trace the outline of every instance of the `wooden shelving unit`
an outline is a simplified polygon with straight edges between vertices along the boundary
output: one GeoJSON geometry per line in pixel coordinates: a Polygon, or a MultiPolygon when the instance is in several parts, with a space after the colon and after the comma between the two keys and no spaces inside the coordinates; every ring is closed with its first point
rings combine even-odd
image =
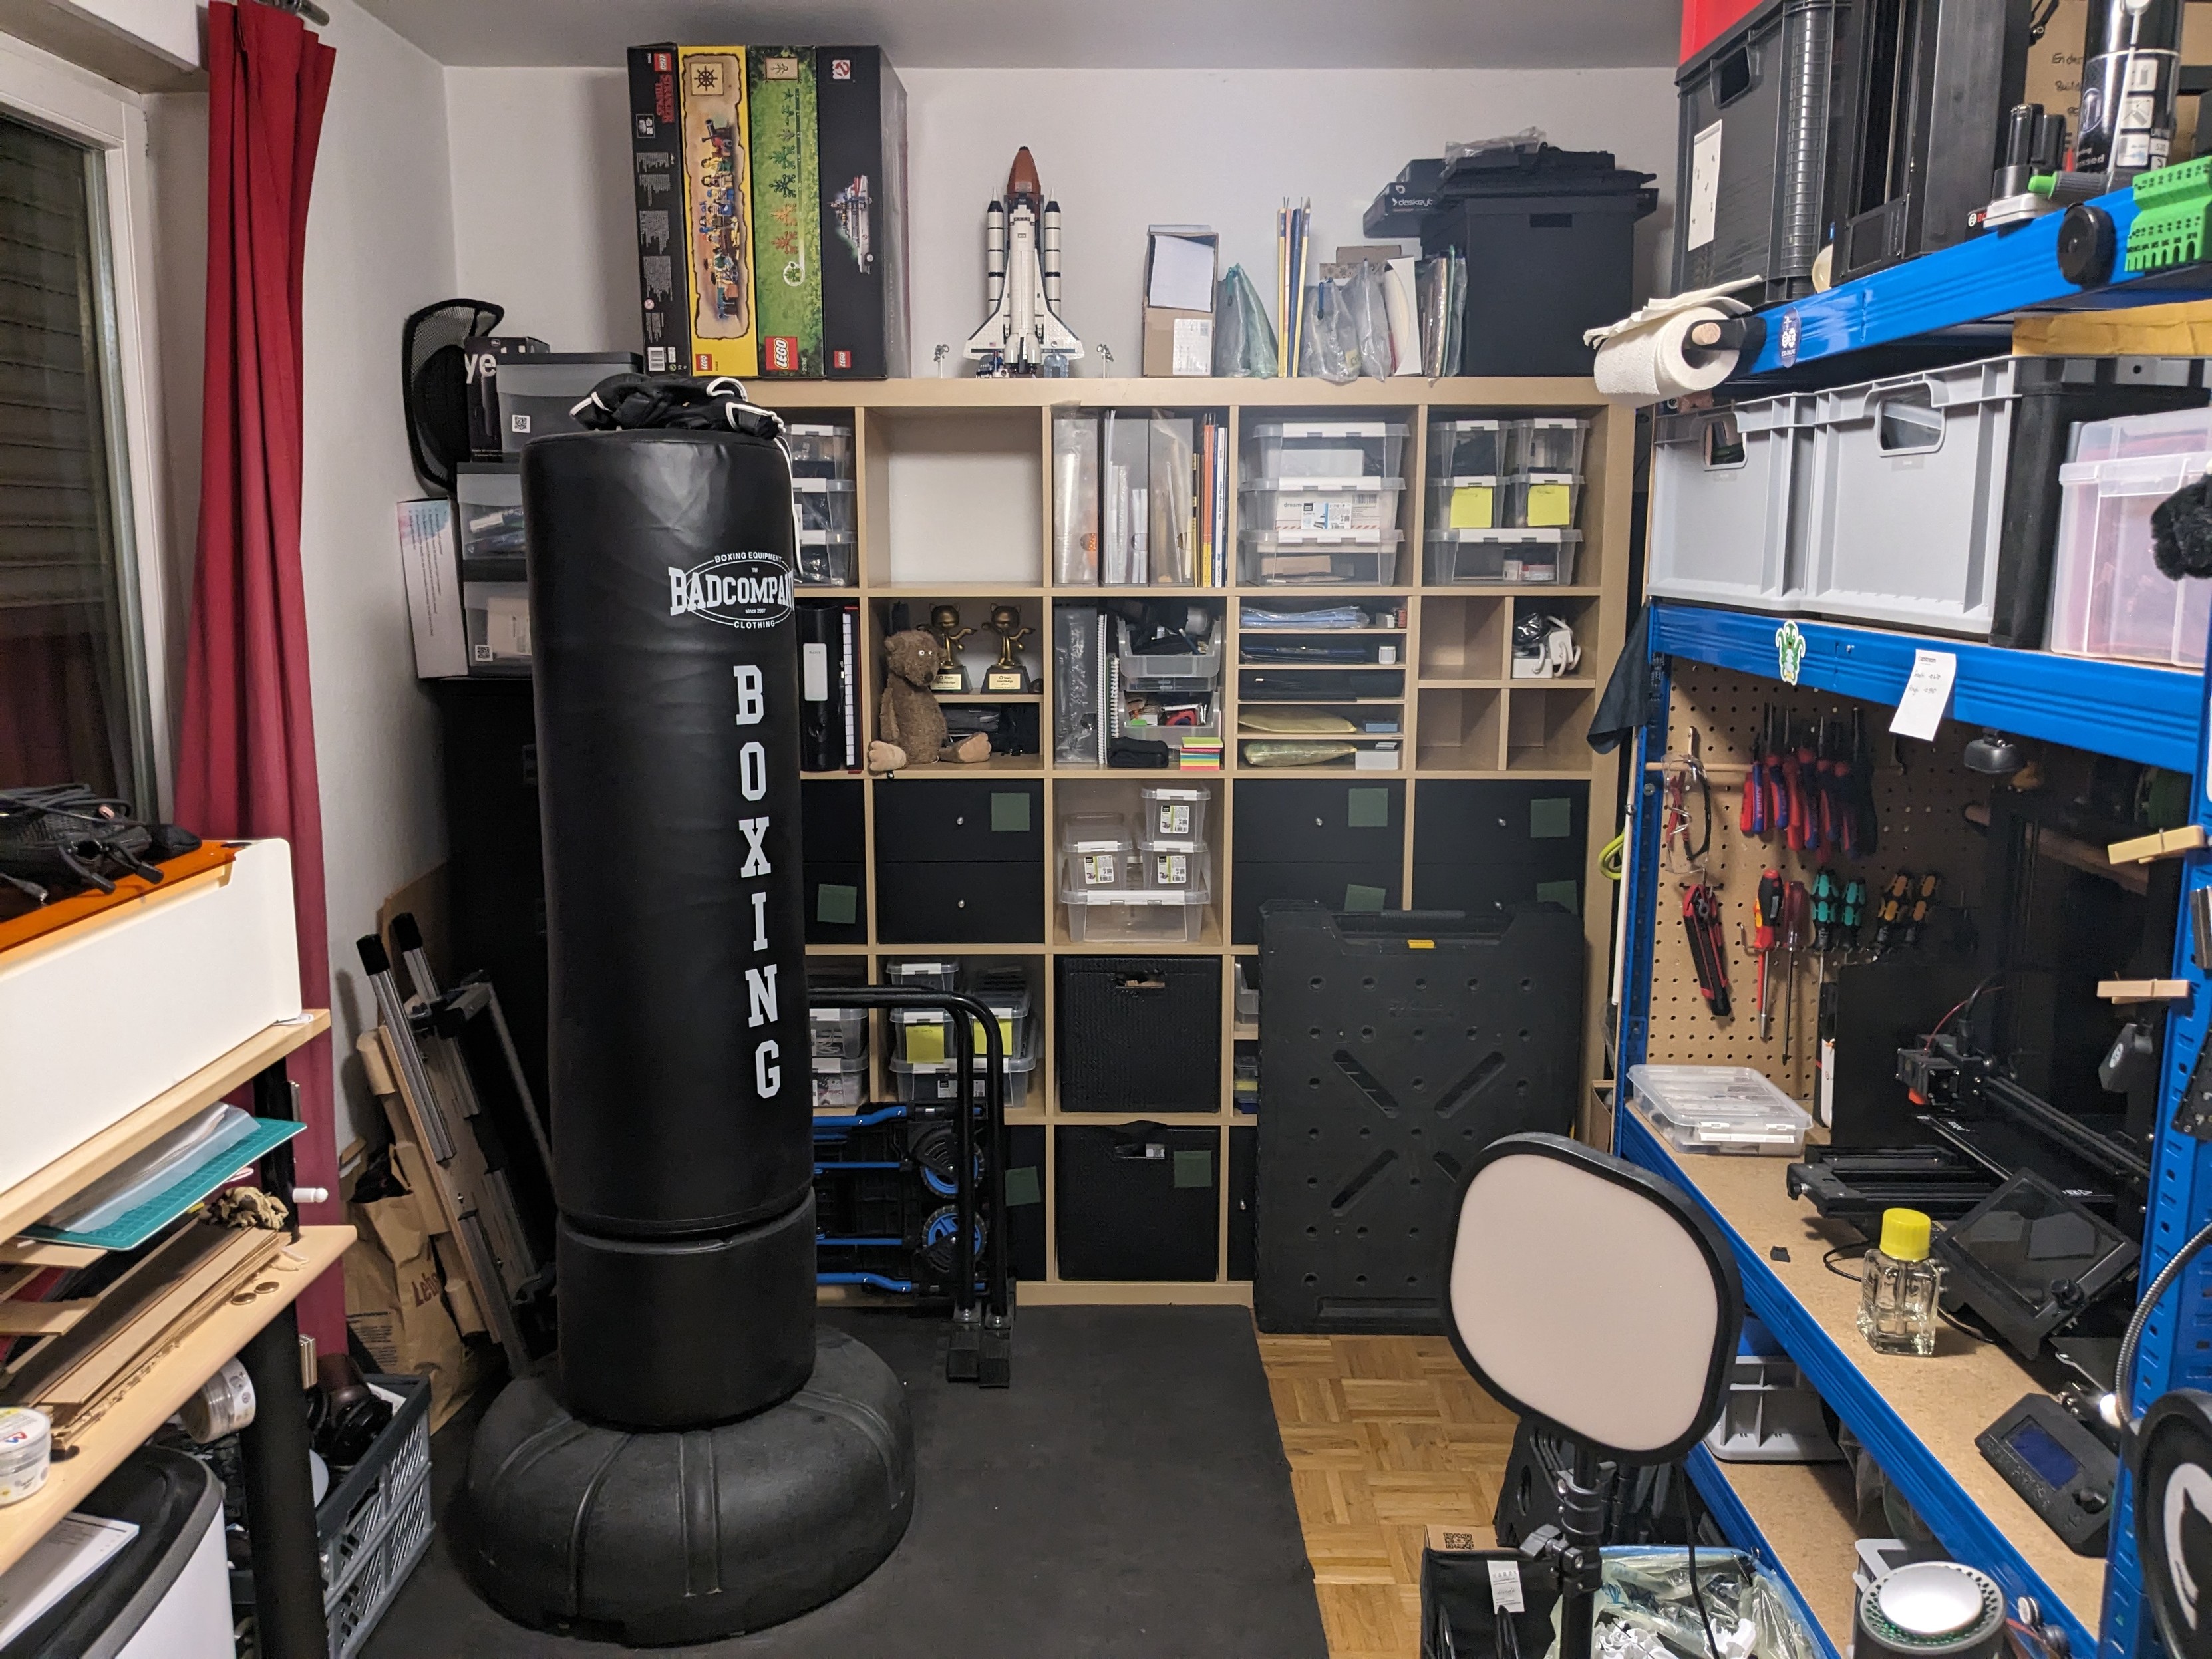
{"type": "MultiPolygon", "coordinates": [[[[1604,404],[1586,380],[1520,378],[1365,380],[1340,387],[1319,380],[1116,379],[757,383],[757,401],[800,419],[850,419],[855,436],[856,585],[800,590],[800,598],[852,599],[860,608],[862,727],[872,733],[881,687],[880,645],[890,603],[905,601],[917,626],[940,601],[959,606],[971,650],[997,643],[983,623],[992,604],[1017,605],[1032,633],[1020,650],[1041,690],[1018,698],[972,692],[948,702],[1028,704],[1038,710],[1042,754],[903,771],[891,787],[924,788],[944,778],[1042,779],[1046,824],[1056,824],[1065,799],[1099,788],[1170,781],[1212,791],[1213,898],[1202,939],[1185,945],[1074,944],[1068,940],[1050,829],[1045,865],[1046,944],[886,945],[874,926],[878,793],[866,790],[867,944],[809,947],[823,964],[861,963],[873,977],[888,961],[940,956],[1029,963],[1042,1049],[1025,1103],[1009,1121],[1045,1127],[1046,1234],[1050,1253],[1056,1202],[1050,1136],[1060,1126],[1128,1121],[1060,1109],[1055,1085],[1056,957],[1201,953],[1222,959],[1221,1110],[1206,1115],[1144,1114],[1152,1121],[1219,1126],[1220,1231],[1215,1281],[1153,1284],[1060,1280],[1054,1251],[1048,1280],[1022,1287],[1027,1301],[1247,1301],[1249,1285],[1228,1279],[1230,1127],[1256,1121],[1231,1109],[1237,1030],[1231,963],[1255,948],[1231,944],[1235,790],[1238,780],[1326,777],[1406,786],[1401,871],[1411,884],[1419,786],[1435,780],[1549,780],[1591,783],[1583,887],[1587,951],[1585,1074],[1601,1071],[1612,891],[1596,859],[1612,829],[1613,760],[1590,753],[1582,735],[1626,629],[1634,434],[1633,413],[1604,404]],[[1223,414],[1241,479],[1245,425],[1266,414],[1387,416],[1407,422],[1401,556],[1392,584],[1115,587],[1054,584],[1049,542],[1052,416],[1076,410],[1223,414]],[[1053,763],[1052,610],[1116,596],[1187,599],[1221,611],[1223,772],[1122,772],[1053,763]],[[1428,420],[1448,410],[1455,415],[1573,413],[1590,419],[1579,525],[1583,538],[1571,584],[1429,586],[1424,580],[1428,420]],[[1351,635],[1396,643],[1406,682],[1397,770],[1258,768],[1238,763],[1237,681],[1242,635],[1295,631],[1242,628],[1243,605],[1261,600],[1321,602],[1336,599],[1404,607],[1404,625],[1351,635]],[[1573,678],[1545,683],[1510,679],[1511,630],[1521,600],[1538,602],[1573,625],[1583,658],[1573,678]]],[[[877,1053],[872,1098],[895,1098],[881,1052],[877,1053]]],[[[1239,491],[1231,480],[1231,546],[1239,491]]]]}

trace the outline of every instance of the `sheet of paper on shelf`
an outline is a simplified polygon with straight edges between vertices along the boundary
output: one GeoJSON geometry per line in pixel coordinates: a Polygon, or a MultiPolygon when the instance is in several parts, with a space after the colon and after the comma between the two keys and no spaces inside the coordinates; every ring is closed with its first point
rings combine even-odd
{"type": "Polygon", "coordinates": [[[1933,739],[1947,709],[1955,677],[1957,659],[1954,653],[1922,648],[1917,651],[1913,668],[1888,729],[1894,734],[1925,741],[1933,739]]]}
{"type": "Polygon", "coordinates": [[[1152,240],[1151,273],[1146,303],[1156,308],[1195,311],[1212,310],[1216,250],[1212,245],[1171,234],[1155,234],[1152,240]]]}
{"type": "Polygon", "coordinates": [[[139,1534],[137,1524],[73,1512],[55,1523],[32,1547],[0,1577],[0,1646],[12,1642],[45,1613],[94,1573],[139,1534]]]}

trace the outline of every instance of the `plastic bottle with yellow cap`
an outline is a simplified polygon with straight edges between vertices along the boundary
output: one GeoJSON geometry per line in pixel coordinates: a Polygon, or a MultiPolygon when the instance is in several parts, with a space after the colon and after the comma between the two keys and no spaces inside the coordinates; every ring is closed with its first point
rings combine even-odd
{"type": "Polygon", "coordinates": [[[1933,1354],[1939,1317],[1941,1265],[1929,1258],[1930,1220],[1925,1213],[1910,1209],[1893,1208],[1884,1211],[1880,1242],[1864,1254],[1862,1272],[1862,1295],[1856,1325],[1867,1341],[1877,1352],[1925,1357],[1933,1354]]]}

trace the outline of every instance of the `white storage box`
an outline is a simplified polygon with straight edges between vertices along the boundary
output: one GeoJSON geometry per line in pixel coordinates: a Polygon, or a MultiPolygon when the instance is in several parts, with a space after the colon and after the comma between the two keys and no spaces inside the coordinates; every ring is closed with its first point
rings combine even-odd
{"type": "Polygon", "coordinates": [[[893,985],[951,992],[954,988],[958,968],[957,962],[909,960],[886,963],[884,970],[886,980],[893,985]]]}
{"type": "MultiPolygon", "coordinates": [[[[2212,452],[2072,463],[2060,469],[2063,502],[2054,560],[2047,641],[2051,649],[2064,654],[2201,668],[2205,659],[2208,627],[2212,627],[2212,583],[2170,580],[2155,568],[2150,516],[2165,500],[2203,474],[2212,452]]],[[[2187,411],[2202,425],[2204,411],[2187,411]]]]}
{"type": "Polygon", "coordinates": [[[13,1186],[155,1098],[272,1024],[301,1018],[301,1006],[289,848],[280,841],[243,843],[228,868],[191,878],[0,953],[0,1187],[13,1186]]]}
{"type": "Polygon", "coordinates": [[[1648,588],[1651,595],[1769,610],[1790,610],[1802,600],[1817,397],[1796,394],[1742,403],[1732,408],[1656,416],[1654,428],[1648,588]]]}
{"type": "Polygon", "coordinates": [[[523,582],[465,580],[463,586],[465,640],[471,668],[527,672],[532,660],[527,584],[523,582]]]}
{"type": "MultiPolygon", "coordinates": [[[[893,1057],[889,1065],[898,1101],[908,1103],[926,1103],[955,1100],[958,1095],[957,1066],[952,1060],[918,1064],[893,1057]]],[[[1020,1052],[1006,1056],[1004,1106],[1010,1111],[1026,1106],[1030,1079],[1036,1067],[1038,1046],[1035,1022],[1027,1022],[1020,1052]]],[[[971,1099],[980,1104],[985,1097],[986,1061],[978,1057],[971,1065],[971,1099]]]]}
{"type": "Polygon", "coordinates": [[[1131,690],[1202,690],[1218,684],[1222,671],[1221,654],[1218,649],[1205,653],[1121,653],[1118,658],[1123,685],[1131,690]]]}
{"type": "Polygon", "coordinates": [[[1503,523],[1512,526],[1572,528],[1577,521],[1582,483],[1579,474],[1563,472],[1527,472],[1515,475],[1508,481],[1506,506],[1503,523]]]}
{"type": "Polygon", "coordinates": [[[1584,448],[1590,424],[1587,418],[1567,416],[1540,416],[1515,420],[1510,427],[1506,469],[1512,471],[1561,471],[1578,474],[1583,469],[1584,448]]]}
{"type": "Polygon", "coordinates": [[[856,1008],[811,1007],[810,1012],[812,1056],[816,1059],[864,1059],[868,1050],[867,1011],[856,1008]]]}
{"type": "Polygon", "coordinates": [[[850,531],[800,531],[798,540],[793,578],[798,585],[811,586],[844,586],[853,585],[854,536],[850,531]]]}
{"type": "Polygon", "coordinates": [[[1115,895],[1061,893],[1067,909],[1070,940],[1076,944],[1097,943],[1134,944],[1194,943],[1201,938],[1210,895],[1203,892],[1136,890],[1115,895]]]}
{"type": "Polygon", "coordinates": [[[1211,798],[1208,791],[1198,788],[1153,786],[1143,789],[1144,812],[1139,834],[1141,841],[1205,842],[1211,798]]]}
{"type": "Polygon", "coordinates": [[[1504,523],[1506,507],[1505,479],[1496,474],[1462,474],[1435,478],[1430,487],[1428,523],[1431,529],[1489,529],[1504,523]]]}
{"type": "Polygon", "coordinates": [[[795,480],[829,478],[849,480],[854,477],[852,428],[844,425],[801,422],[787,427],[785,441],[795,480]]]}
{"type": "Polygon", "coordinates": [[[1747,1067],[1638,1065],[1630,1067],[1628,1078],[1636,1098],[1643,1103],[1660,1133],[1680,1152],[1801,1155],[1810,1120],[1807,1114],[1757,1070],[1747,1067]]]}
{"type": "Polygon", "coordinates": [[[1207,848],[1195,842],[1146,842],[1136,856],[1143,884],[1149,890],[1182,893],[1210,890],[1210,855],[1207,848]]]}
{"type": "Polygon", "coordinates": [[[1409,428],[1405,422],[1373,420],[1324,419],[1319,420],[1256,422],[1246,429],[1245,478],[1247,484],[1266,480],[1339,481],[1403,479],[1401,458],[1409,428]]]}
{"type": "Polygon", "coordinates": [[[1244,485],[1241,521],[1250,529],[1284,536],[1324,533],[1345,539],[1379,541],[1385,532],[1397,530],[1404,481],[1389,477],[1337,482],[1288,479],[1250,482],[1244,485]]]}
{"type": "Polygon", "coordinates": [[[1329,532],[1244,532],[1241,534],[1243,578],[1249,582],[1263,585],[1348,584],[1395,585],[1401,532],[1395,529],[1364,540],[1329,532]]]}
{"type": "Polygon", "coordinates": [[[1431,422],[1429,428],[1429,466],[1432,479],[1455,475],[1503,475],[1510,465],[1507,454],[1511,422],[1504,419],[1479,417],[1431,422]]]}
{"type": "Polygon", "coordinates": [[[1553,528],[1501,528],[1433,532],[1428,536],[1427,581],[1437,585],[1499,584],[1544,584],[1564,586],[1572,583],[1581,537],[1577,531],[1553,528]]]}
{"type": "Polygon", "coordinates": [[[812,1061],[812,1101],[815,1110],[847,1109],[860,1104],[866,1097],[867,1062],[865,1057],[817,1058],[812,1061]]]}

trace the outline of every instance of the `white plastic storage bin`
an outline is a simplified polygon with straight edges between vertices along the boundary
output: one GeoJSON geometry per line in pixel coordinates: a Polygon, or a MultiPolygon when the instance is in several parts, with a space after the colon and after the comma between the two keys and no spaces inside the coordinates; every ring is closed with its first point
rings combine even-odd
{"type": "Polygon", "coordinates": [[[1351,540],[1379,540],[1385,532],[1398,529],[1404,480],[1393,477],[1341,482],[1289,479],[1248,482],[1243,488],[1242,522],[1255,532],[1272,532],[1277,535],[1324,534],[1351,540]]]}
{"type": "Polygon", "coordinates": [[[1140,842],[1205,842],[1211,796],[1206,789],[1153,785],[1142,789],[1143,815],[1139,833],[1140,842]]]}
{"type": "Polygon", "coordinates": [[[1135,890],[1115,895],[1063,891],[1061,896],[1066,907],[1070,939],[1074,943],[1154,944],[1196,943],[1201,936],[1211,891],[1194,890],[1135,890]]]}
{"type": "Polygon", "coordinates": [[[812,1056],[817,1060],[865,1059],[868,1049],[868,1017],[866,1010],[813,1007],[810,1011],[812,1056]]]}
{"type": "Polygon", "coordinates": [[[1553,528],[1504,528],[1489,530],[1450,530],[1431,532],[1427,538],[1427,581],[1435,585],[1504,584],[1568,585],[1573,582],[1581,537],[1577,531],[1553,528]]]}
{"type": "Polygon", "coordinates": [[[810,532],[838,532],[849,535],[854,529],[854,483],[849,479],[794,477],[792,483],[798,513],[798,526],[802,536],[810,532]]]}
{"type": "Polygon", "coordinates": [[[1565,471],[1518,473],[1508,480],[1504,525],[1524,527],[1572,528],[1577,522],[1582,484],[1580,475],[1565,471]]]}
{"type": "Polygon", "coordinates": [[[1807,1114],[1760,1073],[1749,1067],[1638,1065],[1630,1067],[1629,1080],[1636,1099],[1644,1105],[1656,1127],[1677,1150],[1696,1152],[1728,1152],[1796,1156],[1802,1154],[1810,1119],[1807,1114]]]}
{"type": "Polygon", "coordinates": [[[1182,653],[1146,654],[1123,653],[1118,656],[1123,687],[1133,690],[1195,691],[1218,686],[1222,674],[1222,653],[1218,650],[1200,653],[1182,653]]]}
{"type": "MultiPolygon", "coordinates": [[[[2063,501],[2054,561],[2047,644],[2063,654],[2200,669],[2205,659],[2208,627],[2212,627],[2212,585],[2200,580],[2174,581],[2158,570],[2153,552],[2151,516],[2162,501],[2203,473],[2212,452],[2072,463],[2060,469],[2063,501]]],[[[2202,427],[2204,411],[2187,411],[2202,427]]]]}
{"type": "Polygon", "coordinates": [[[1242,538],[1243,580],[1258,585],[1358,584],[1388,586],[1395,585],[1401,532],[1395,529],[1375,538],[1362,539],[1322,532],[1243,532],[1242,538]]]}
{"type": "Polygon", "coordinates": [[[850,479],[854,477],[853,429],[848,426],[829,423],[795,423],[787,427],[785,441],[795,480],[825,479],[850,479]]]}
{"type": "Polygon", "coordinates": [[[1809,544],[1808,518],[1817,397],[1793,394],[1739,404],[1730,408],[1656,416],[1654,423],[1647,589],[1654,596],[1773,610],[1794,609],[1803,598],[1803,559],[1809,544]]]}
{"type": "Polygon", "coordinates": [[[954,990],[959,965],[954,961],[907,960],[886,963],[884,970],[886,980],[893,985],[949,992],[954,990]]]}
{"type": "Polygon", "coordinates": [[[1182,893],[1210,891],[1210,853],[1200,842],[1146,842],[1136,856],[1143,886],[1152,891],[1182,893]]]}
{"type": "MultiPolygon", "coordinates": [[[[904,1103],[928,1103],[956,1100],[958,1096],[957,1066],[954,1062],[915,1063],[894,1057],[889,1064],[897,1099],[904,1103]]],[[[1010,1053],[1005,1060],[1006,1083],[1004,1103],[1008,1111],[1025,1107],[1030,1079],[1038,1064],[1038,1043],[1035,1023],[1028,1023],[1019,1053],[1010,1053]]],[[[985,1061],[979,1057],[971,1066],[971,1099],[980,1103],[985,1097],[985,1061]]]]}
{"type": "Polygon", "coordinates": [[[1510,427],[1506,469],[1512,471],[1547,471],[1581,472],[1590,422],[1586,418],[1566,416],[1539,416],[1515,420],[1510,427]]]}
{"type": "Polygon", "coordinates": [[[1508,469],[1509,434],[1512,422],[1504,419],[1477,417],[1431,422],[1429,428],[1429,467],[1432,479],[1456,475],[1503,475],[1508,469]]]}
{"type": "Polygon", "coordinates": [[[521,556],[526,552],[520,471],[514,464],[463,464],[456,466],[453,489],[459,551],[463,559],[521,556]]]}
{"type": "Polygon", "coordinates": [[[1245,446],[1245,483],[1284,480],[1356,482],[1359,480],[1403,479],[1402,453],[1409,427],[1402,422],[1325,419],[1301,421],[1261,421],[1247,428],[1245,446]]]}
{"type": "Polygon", "coordinates": [[[799,533],[794,576],[799,586],[847,586],[854,584],[854,550],[855,538],[852,532],[803,531],[799,533]]]}
{"type": "Polygon", "coordinates": [[[463,583],[464,623],[468,659],[471,668],[526,672],[532,659],[527,582],[520,581],[468,581],[463,583]]]}
{"type": "Polygon", "coordinates": [[[867,1062],[865,1058],[817,1058],[812,1062],[812,1103],[816,1110],[848,1109],[860,1105],[866,1098],[867,1062]]]}
{"type": "MultiPolygon", "coordinates": [[[[939,1064],[951,1060],[953,1042],[949,1016],[942,1010],[903,1008],[890,1010],[894,1059],[912,1065],[939,1064]]],[[[1031,1014],[1030,997],[1025,988],[1018,993],[969,992],[995,1015],[1004,1052],[1011,1056],[1024,1050],[1031,1014]]],[[[985,1038],[980,1030],[972,1032],[975,1056],[983,1055],[985,1038]]]]}
{"type": "Polygon", "coordinates": [[[1493,474],[1462,474],[1434,478],[1430,487],[1427,525],[1432,529],[1489,529],[1503,525],[1507,504],[1504,477],[1493,474]]]}
{"type": "Polygon", "coordinates": [[[1141,872],[1136,853],[1125,843],[1121,848],[1111,848],[1096,844],[1085,848],[1064,848],[1060,856],[1060,879],[1063,890],[1086,895],[1116,896],[1135,891],[1142,886],[1141,872]]]}

